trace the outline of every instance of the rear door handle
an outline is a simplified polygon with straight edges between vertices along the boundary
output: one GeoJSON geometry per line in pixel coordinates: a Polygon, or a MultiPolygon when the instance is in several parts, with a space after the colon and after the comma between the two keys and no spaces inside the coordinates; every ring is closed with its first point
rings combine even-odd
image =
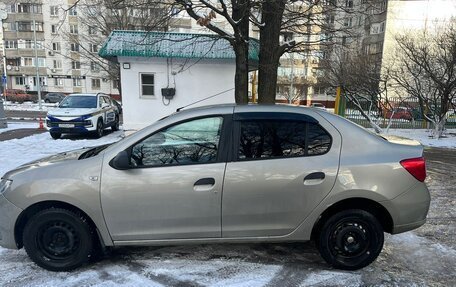
{"type": "Polygon", "coordinates": [[[304,181],[309,180],[321,180],[325,179],[325,173],[321,172],[316,172],[312,173],[308,175],[304,178],[304,181]]]}
{"type": "Polygon", "coordinates": [[[315,172],[308,175],[304,178],[304,185],[317,185],[323,182],[325,178],[325,173],[321,172],[315,172]]]}

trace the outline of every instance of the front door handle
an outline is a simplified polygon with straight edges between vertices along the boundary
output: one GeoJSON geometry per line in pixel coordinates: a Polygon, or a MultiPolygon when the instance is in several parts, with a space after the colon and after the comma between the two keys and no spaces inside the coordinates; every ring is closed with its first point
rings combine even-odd
{"type": "Polygon", "coordinates": [[[315,172],[308,175],[304,178],[304,185],[315,185],[319,184],[323,182],[325,178],[325,173],[321,172],[315,172]]]}
{"type": "Polygon", "coordinates": [[[203,178],[201,179],[200,179],[194,183],[194,186],[203,185],[214,185],[215,183],[215,179],[213,178],[203,178]]]}

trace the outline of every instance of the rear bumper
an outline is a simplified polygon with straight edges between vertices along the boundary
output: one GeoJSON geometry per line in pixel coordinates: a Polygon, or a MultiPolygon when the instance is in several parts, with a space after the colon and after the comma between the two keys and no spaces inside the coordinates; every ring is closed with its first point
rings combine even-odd
{"type": "Polygon", "coordinates": [[[424,183],[419,182],[419,183],[392,200],[382,203],[390,210],[394,225],[393,227],[392,234],[400,233],[415,229],[423,225],[426,221],[426,217],[428,213],[430,204],[430,194],[427,187],[424,183]]]}
{"type": "Polygon", "coordinates": [[[22,210],[10,202],[2,195],[0,195],[0,246],[11,249],[16,249],[18,248],[16,244],[14,233],[14,229],[16,221],[20,214],[21,214],[22,210]]]}

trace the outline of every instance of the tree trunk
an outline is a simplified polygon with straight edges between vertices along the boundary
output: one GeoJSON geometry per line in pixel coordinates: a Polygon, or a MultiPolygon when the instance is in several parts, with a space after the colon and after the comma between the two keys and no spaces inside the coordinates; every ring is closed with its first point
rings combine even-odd
{"type": "Polygon", "coordinates": [[[280,46],[280,37],[281,23],[286,1],[282,0],[267,0],[263,2],[262,9],[262,21],[264,22],[264,26],[260,28],[260,44],[259,61],[258,84],[258,102],[262,104],[275,104],[277,85],[277,72],[280,57],[283,53],[280,46]]]}
{"type": "Polygon", "coordinates": [[[248,53],[246,49],[246,45],[239,45],[234,48],[236,57],[235,83],[235,100],[236,104],[248,104],[248,87],[249,83],[248,78],[248,63],[247,57],[248,53]]]}
{"type": "Polygon", "coordinates": [[[249,83],[248,78],[249,74],[248,59],[248,52],[249,46],[248,42],[249,38],[249,23],[250,1],[244,0],[233,0],[232,3],[233,10],[232,11],[232,17],[234,21],[239,22],[238,25],[240,31],[239,35],[235,35],[234,43],[232,43],[235,52],[236,60],[235,83],[235,102],[238,104],[248,104],[248,89],[249,83]]]}

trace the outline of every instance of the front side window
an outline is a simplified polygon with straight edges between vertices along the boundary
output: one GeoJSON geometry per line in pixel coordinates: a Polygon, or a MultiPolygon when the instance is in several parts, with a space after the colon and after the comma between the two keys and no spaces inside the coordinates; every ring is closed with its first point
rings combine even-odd
{"type": "Polygon", "coordinates": [[[193,120],[172,126],[158,132],[136,144],[132,147],[131,154],[131,165],[137,167],[158,166],[162,166],[182,164],[192,164],[211,163],[216,162],[219,143],[223,119],[222,117],[212,117],[193,120]]]}
{"type": "Polygon", "coordinates": [[[274,120],[252,120],[250,121],[242,121],[240,125],[241,129],[240,139],[238,153],[238,159],[242,160],[293,157],[323,154],[329,150],[331,142],[331,136],[317,124],[302,121],[274,120]]]}

